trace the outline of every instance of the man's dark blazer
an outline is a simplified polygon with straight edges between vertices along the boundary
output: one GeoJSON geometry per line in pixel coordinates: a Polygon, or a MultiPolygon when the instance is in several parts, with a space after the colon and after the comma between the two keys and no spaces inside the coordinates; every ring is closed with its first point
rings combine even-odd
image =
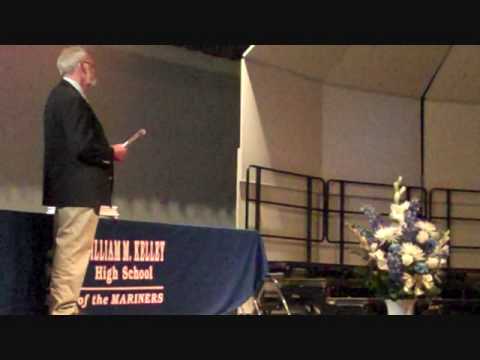
{"type": "Polygon", "coordinates": [[[105,136],[104,131],[93,110],[87,102],[73,86],[63,79],[51,92],[46,105],[44,116],[44,139],[45,143],[44,168],[43,205],[54,207],[82,207],[97,208],[102,205],[111,206],[111,200],[113,188],[113,150],[110,146],[105,136]]]}

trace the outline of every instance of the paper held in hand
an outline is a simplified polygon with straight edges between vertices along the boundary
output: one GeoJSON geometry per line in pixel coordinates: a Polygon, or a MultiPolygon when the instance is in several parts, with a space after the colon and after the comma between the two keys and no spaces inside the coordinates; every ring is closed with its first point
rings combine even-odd
{"type": "Polygon", "coordinates": [[[118,206],[111,206],[113,207],[106,206],[102,206],[100,209],[100,217],[103,218],[111,218],[118,219],[120,216],[118,209],[118,206]]]}
{"type": "MultiPolygon", "coordinates": [[[[102,218],[111,218],[118,219],[120,216],[118,209],[118,206],[111,206],[113,207],[105,206],[101,206],[99,216],[102,218]]],[[[53,215],[57,212],[55,207],[48,207],[47,210],[46,214],[49,215],[53,215]]]]}

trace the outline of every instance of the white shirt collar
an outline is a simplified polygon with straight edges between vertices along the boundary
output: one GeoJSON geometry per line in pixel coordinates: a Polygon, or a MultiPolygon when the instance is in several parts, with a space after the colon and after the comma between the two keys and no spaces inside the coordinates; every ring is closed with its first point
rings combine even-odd
{"type": "Polygon", "coordinates": [[[69,78],[66,76],[64,76],[63,79],[72,85],[81,95],[85,100],[87,100],[86,96],[83,90],[79,84],[79,83],[74,80],[69,78]]]}

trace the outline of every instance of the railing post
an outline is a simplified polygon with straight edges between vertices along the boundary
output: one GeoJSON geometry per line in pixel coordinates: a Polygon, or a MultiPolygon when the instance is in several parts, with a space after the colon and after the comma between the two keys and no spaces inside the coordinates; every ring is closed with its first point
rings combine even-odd
{"type": "Polygon", "coordinates": [[[428,219],[431,223],[432,222],[433,216],[433,202],[434,188],[428,195],[428,219]]]}
{"type": "MultiPolygon", "coordinates": [[[[447,214],[447,229],[451,229],[451,224],[452,220],[451,219],[451,215],[452,211],[451,206],[452,201],[451,196],[451,190],[447,190],[447,214]]],[[[449,256],[447,260],[447,268],[450,269],[451,265],[451,256],[449,256]]]]}
{"type": "Polygon", "coordinates": [[[256,170],[256,191],[255,202],[256,200],[255,209],[255,230],[260,233],[261,221],[261,187],[262,169],[257,167],[256,170]]]}
{"type": "Polygon", "coordinates": [[[425,188],[421,188],[422,198],[422,212],[425,218],[428,218],[429,209],[428,206],[429,206],[428,201],[428,194],[425,188]]]}
{"type": "Polygon", "coordinates": [[[312,215],[313,211],[312,196],[313,196],[312,185],[313,180],[310,176],[307,179],[307,225],[306,223],[307,229],[306,233],[307,235],[307,263],[310,265],[312,262],[312,215]]]}
{"type": "Polygon", "coordinates": [[[340,265],[342,266],[344,265],[345,237],[345,233],[344,229],[345,223],[345,184],[342,180],[342,182],[340,182],[340,265]]]}

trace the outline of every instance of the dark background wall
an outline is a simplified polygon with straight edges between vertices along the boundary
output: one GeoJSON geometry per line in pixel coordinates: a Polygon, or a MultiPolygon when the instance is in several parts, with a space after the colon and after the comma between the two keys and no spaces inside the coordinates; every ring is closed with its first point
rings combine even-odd
{"type": "MultiPolygon", "coordinates": [[[[122,219],[200,225],[233,227],[235,220],[236,153],[239,141],[239,117],[240,87],[238,73],[239,62],[217,58],[213,63],[208,56],[166,46],[131,46],[87,46],[96,57],[99,86],[91,91],[89,98],[112,143],[122,142],[139,128],[147,128],[148,136],[132,147],[128,161],[117,166],[114,203],[119,206],[122,219]]],[[[42,117],[44,104],[50,90],[59,80],[55,64],[62,45],[21,46],[1,45],[0,50],[0,139],[3,150],[0,154],[0,208],[21,211],[44,212],[41,202],[43,139],[42,117]]]]}

